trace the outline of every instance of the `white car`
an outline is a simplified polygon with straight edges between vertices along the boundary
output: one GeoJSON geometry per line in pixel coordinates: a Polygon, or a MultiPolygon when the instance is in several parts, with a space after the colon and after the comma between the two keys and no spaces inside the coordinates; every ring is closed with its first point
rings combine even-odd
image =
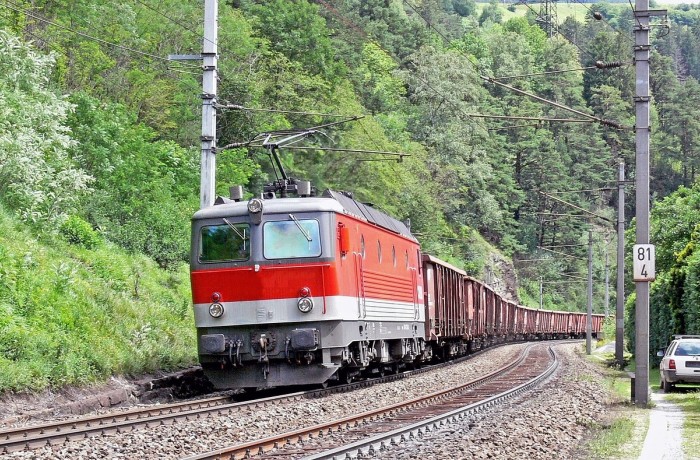
{"type": "Polygon", "coordinates": [[[667,348],[665,352],[659,351],[657,356],[663,357],[660,364],[660,388],[666,392],[672,391],[677,383],[700,383],[700,335],[676,335],[675,338],[667,348]]]}

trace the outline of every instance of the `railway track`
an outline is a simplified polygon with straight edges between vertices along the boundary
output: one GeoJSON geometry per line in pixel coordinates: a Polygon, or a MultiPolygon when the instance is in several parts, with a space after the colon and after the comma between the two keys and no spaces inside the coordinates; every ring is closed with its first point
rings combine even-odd
{"type": "Polygon", "coordinates": [[[558,364],[552,348],[539,344],[529,346],[515,361],[487,375],[452,388],[385,407],[306,428],[279,434],[260,440],[235,445],[207,453],[187,457],[186,460],[223,459],[235,459],[262,456],[267,459],[276,458],[285,459],[302,457],[311,459],[332,458],[352,458],[360,453],[372,456],[376,450],[399,442],[404,439],[410,439],[433,427],[477,411],[483,410],[505,399],[528,389],[553,373],[558,364]]]}
{"type": "Polygon", "coordinates": [[[450,366],[495,348],[490,348],[464,357],[457,360],[397,374],[321,389],[316,389],[266,397],[247,401],[235,401],[231,395],[220,396],[204,399],[152,406],[113,413],[80,418],[51,423],[0,430],[0,455],[23,450],[32,450],[47,446],[63,445],[68,442],[85,438],[123,433],[160,425],[167,425],[179,420],[194,420],[206,417],[229,416],[253,408],[271,404],[280,404],[292,401],[301,401],[325,396],[330,394],[346,392],[384,382],[398,380],[446,366],[450,366]]]}
{"type": "Polygon", "coordinates": [[[107,414],[91,416],[51,423],[0,430],[0,452],[5,454],[19,450],[29,450],[45,446],[87,437],[115,433],[125,430],[129,430],[155,423],[164,423],[175,418],[215,410],[231,404],[233,398],[229,395],[140,408],[107,414]]]}

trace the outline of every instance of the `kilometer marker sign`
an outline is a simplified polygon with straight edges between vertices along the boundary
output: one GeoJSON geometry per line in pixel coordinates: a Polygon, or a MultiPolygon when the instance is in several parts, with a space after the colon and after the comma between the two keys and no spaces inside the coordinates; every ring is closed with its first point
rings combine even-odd
{"type": "Polygon", "coordinates": [[[633,277],[634,281],[655,281],[655,246],[651,244],[638,244],[633,246],[633,277]]]}

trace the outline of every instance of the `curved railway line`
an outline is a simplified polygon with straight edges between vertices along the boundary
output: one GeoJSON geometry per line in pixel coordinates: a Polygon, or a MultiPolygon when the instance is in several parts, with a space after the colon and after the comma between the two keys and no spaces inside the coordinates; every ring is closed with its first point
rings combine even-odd
{"type": "Polygon", "coordinates": [[[454,387],[392,405],[321,424],[189,457],[185,460],[222,459],[236,459],[260,456],[283,459],[296,458],[352,458],[360,453],[372,455],[376,449],[395,444],[404,439],[410,439],[433,427],[478,411],[486,409],[508,398],[527,390],[550,376],[559,364],[551,347],[540,344],[532,344],[514,361],[484,376],[454,387]]]}
{"type": "MultiPolygon", "coordinates": [[[[0,455],[23,450],[32,450],[47,446],[57,446],[72,441],[98,436],[123,433],[160,425],[167,425],[179,420],[192,420],[214,416],[227,416],[266,405],[319,398],[330,394],[346,392],[384,382],[392,381],[431,371],[441,367],[453,365],[479,355],[497,347],[492,347],[456,360],[405,372],[328,388],[311,390],[272,396],[246,401],[235,401],[236,396],[226,395],[168,404],[163,404],[50,423],[10,428],[0,430],[0,455]]],[[[249,398],[256,395],[246,395],[241,398],[249,398]]],[[[268,390],[263,395],[273,393],[268,390]]]]}

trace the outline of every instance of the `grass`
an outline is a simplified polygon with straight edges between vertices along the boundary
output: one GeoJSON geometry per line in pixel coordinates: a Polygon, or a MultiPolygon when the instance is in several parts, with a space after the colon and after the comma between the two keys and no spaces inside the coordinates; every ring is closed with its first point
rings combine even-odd
{"type": "Polygon", "coordinates": [[[624,370],[615,369],[608,366],[608,362],[614,357],[605,355],[601,357],[594,354],[589,359],[602,368],[604,375],[604,385],[610,392],[610,410],[605,421],[596,427],[592,438],[586,443],[589,458],[604,459],[636,459],[639,455],[648,426],[648,412],[644,409],[636,408],[630,401],[630,387],[629,367],[624,370]]]}
{"type": "MultiPolygon", "coordinates": [[[[603,459],[635,459],[639,456],[648,428],[649,421],[647,409],[641,409],[629,403],[630,397],[630,382],[627,372],[634,372],[636,364],[632,360],[623,372],[605,367],[605,383],[614,395],[610,420],[597,428],[593,438],[587,443],[590,458],[603,459]]],[[[685,417],[682,436],[684,454],[686,458],[699,458],[700,446],[700,389],[696,386],[678,386],[678,392],[667,395],[668,400],[676,404],[683,410],[685,417]]],[[[649,367],[649,383],[653,391],[659,391],[660,372],[657,366],[649,367]]],[[[606,360],[592,357],[591,361],[603,367],[606,360]]]]}
{"type": "Polygon", "coordinates": [[[698,458],[700,450],[700,389],[696,386],[694,387],[678,387],[688,392],[670,394],[667,396],[668,400],[679,406],[682,410],[685,416],[682,437],[684,454],[686,458],[698,458]]]}
{"type": "Polygon", "coordinates": [[[0,392],[34,390],[99,382],[115,374],[138,374],[155,370],[177,368],[196,362],[196,349],[188,271],[184,263],[177,270],[167,271],[160,269],[155,262],[145,256],[130,254],[104,242],[92,249],[70,244],[58,237],[36,236],[31,228],[19,223],[0,207],[0,392]]]}

